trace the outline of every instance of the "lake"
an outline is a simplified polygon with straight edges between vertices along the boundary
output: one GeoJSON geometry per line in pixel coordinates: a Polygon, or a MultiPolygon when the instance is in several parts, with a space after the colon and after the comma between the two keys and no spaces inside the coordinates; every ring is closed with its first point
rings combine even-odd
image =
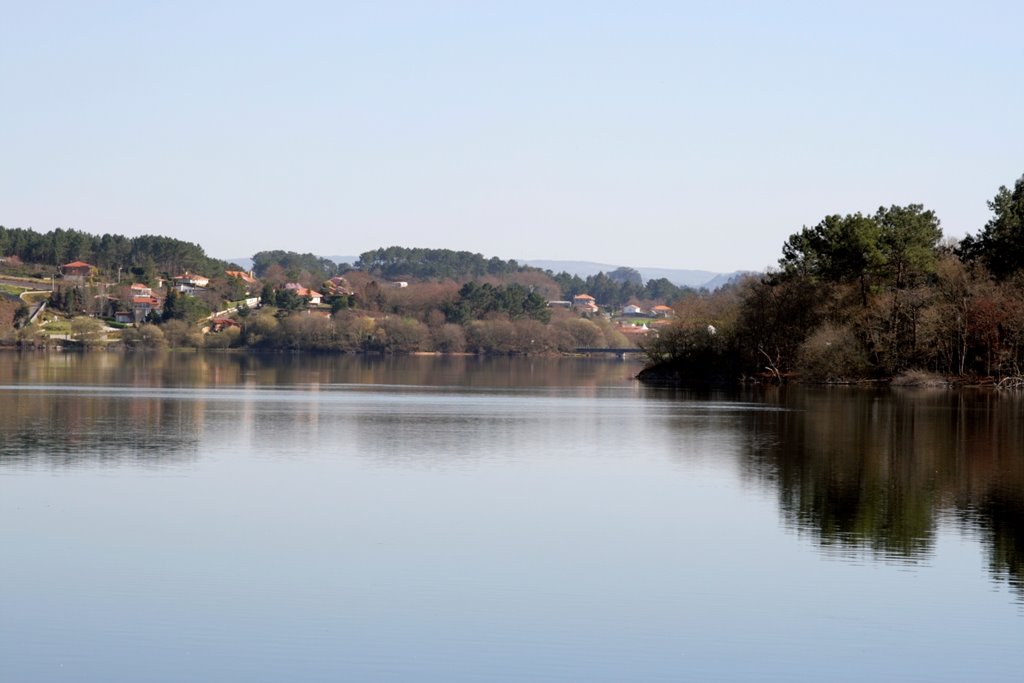
{"type": "Polygon", "coordinates": [[[1024,663],[1024,395],[996,391],[770,387],[718,392],[653,389],[634,382],[637,364],[610,360],[190,354],[3,354],[0,365],[0,681],[457,681],[1022,680],[1024,663]]]}

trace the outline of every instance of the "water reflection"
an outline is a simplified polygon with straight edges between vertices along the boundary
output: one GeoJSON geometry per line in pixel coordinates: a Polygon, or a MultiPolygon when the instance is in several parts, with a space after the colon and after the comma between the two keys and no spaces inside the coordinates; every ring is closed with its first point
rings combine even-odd
{"type": "MultiPolygon", "coordinates": [[[[95,463],[178,463],[196,458],[201,440],[225,448],[253,441],[267,446],[287,432],[300,441],[315,441],[323,420],[346,421],[351,437],[367,442],[417,443],[432,421],[395,408],[395,392],[480,391],[470,403],[480,409],[483,394],[498,391],[556,394],[571,387],[573,395],[596,395],[605,387],[627,384],[638,369],[634,364],[587,360],[456,357],[380,357],[296,354],[177,353],[0,353],[0,466],[84,466],[95,463]],[[370,399],[374,387],[388,387],[388,397],[370,399]],[[343,392],[364,391],[355,396],[343,392]]],[[[505,415],[477,410],[473,422],[432,436],[435,443],[444,439],[449,453],[464,452],[496,433],[483,428],[482,420],[492,420],[492,428],[508,422],[505,415]]]]}
{"type": "Polygon", "coordinates": [[[668,434],[650,432],[652,441],[663,438],[677,444],[682,458],[713,451],[709,444],[728,444],[745,480],[773,493],[787,528],[811,539],[826,553],[912,563],[924,561],[933,553],[942,525],[958,524],[965,534],[983,538],[992,575],[1024,595],[1024,398],[987,391],[867,390],[848,388],[761,388],[735,392],[692,392],[645,388],[629,382],[636,365],[588,360],[446,358],[165,353],[153,354],[1,354],[0,362],[0,468],[68,467],[104,464],[181,465],[208,453],[253,443],[265,448],[286,439],[289,454],[315,449],[331,438],[343,452],[422,467],[473,462],[499,445],[507,451],[536,449],[537,444],[608,444],[617,426],[607,418],[601,425],[585,418],[592,406],[570,402],[611,395],[635,405],[627,410],[604,406],[611,418],[642,406],[642,417],[658,419],[668,434]],[[426,404],[419,400],[425,392],[446,397],[426,404]]]}
{"type": "MultiPolygon", "coordinates": [[[[992,575],[1008,582],[1024,598],[1024,422],[1020,418],[1024,400],[1017,394],[976,391],[889,389],[873,391],[851,388],[774,388],[698,398],[742,400],[785,409],[735,412],[733,416],[742,426],[744,446],[739,453],[744,476],[776,492],[785,523],[798,533],[811,535],[825,552],[855,556],[867,552],[874,558],[915,563],[927,558],[934,548],[937,528],[946,518],[956,519],[965,531],[978,533],[986,542],[992,575]]],[[[693,401],[697,395],[676,391],[672,400],[693,401]]],[[[666,392],[648,389],[647,396],[664,400],[666,392]]]]}
{"type": "Polygon", "coordinates": [[[86,394],[61,390],[22,392],[0,390],[0,400],[4,405],[3,418],[0,422],[0,466],[47,466],[64,467],[101,463],[115,464],[123,462],[152,465],[195,458],[204,420],[203,403],[187,400],[86,394]]]}
{"type": "Polygon", "coordinates": [[[80,353],[0,352],[0,385],[48,385],[162,387],[194,387],[239,386],[262,387],[301,386],[309,388],[339,384],[478,387],[487,389],[508,388],[621,386],[640,370],[636,363],[611,360],[546,358],[485,358],[474,356],[396,356],[380,357],[357,355],[270,353],[266,354],[169,352],[133,353],[80,353]]]}

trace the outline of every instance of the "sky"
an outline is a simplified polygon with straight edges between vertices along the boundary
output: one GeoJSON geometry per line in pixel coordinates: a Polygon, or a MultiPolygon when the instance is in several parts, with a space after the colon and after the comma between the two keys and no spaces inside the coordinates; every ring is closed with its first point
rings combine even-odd
{"type": "Polygon", "coordinates": [[[0,0],[0,225],[48,231],[61,226],[98,234],[160,234],[198,243],[212,256],[232,259],[272,248],[341,256],[393,245],[465,250],[503,258],[588,260],[619,265],[734,271],[763,269],[776,263],[786,237],[832,213],[872,212],[882,205],[919,203],[936,212],[948,237],[978,232],[991,215],[985,202],[1024,173],[1023,2],[575,2],[401,1],[343,2],[64,2],[0,0]]]}

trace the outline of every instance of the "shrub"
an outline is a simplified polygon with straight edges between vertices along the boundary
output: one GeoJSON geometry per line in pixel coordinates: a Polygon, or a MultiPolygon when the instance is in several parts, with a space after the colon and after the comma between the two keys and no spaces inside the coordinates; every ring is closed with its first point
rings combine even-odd
{"type": "Polygon", "coordinates": [[[819,327],[799,348],[796,369],[803,379],[826,382],[838,382],[862,379],[870,374],[871,368],[868,358],[863,346],[850,329],[844,326],[836,326],[827,323],[819,327]]]}

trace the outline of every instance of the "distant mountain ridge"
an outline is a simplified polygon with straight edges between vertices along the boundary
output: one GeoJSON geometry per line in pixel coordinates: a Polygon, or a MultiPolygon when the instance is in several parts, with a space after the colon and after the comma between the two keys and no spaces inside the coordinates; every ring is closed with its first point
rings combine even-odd
{"type": "MultiPolygon", "coordinates": [[[[734,280],[747,271],[735,271],[727,273],[720,273],[702,270],[661,268],[653,267],[633,267],[638,271],[645,282],[654,279],[664,278],[678,286],[714,290],[734,280]]],[[[565,272],[585,278],[603,272],[607,274],[623,266],[619,265],[585,261],[571,261],[536,259],[517,259],[518,263],[558,273],[565,272]]],[[[354,264],[360,257],[351,255],[322,256],[336,263],[354,264]]],[[[252,259],[247,257],[225,259],[249,271],[252,267],[252,259]]]]}
{"type": "MultiPolygon", "coordinates": [[[[743,270],[729,273],[717,273],[712,271],[629,266],[638,271],[645,282],[651,280],[664,278],[678,286],[697,288],[717,289],[743,274],[743,270]]],[[[518,262],[557,273],[565,272],[585,278],[603,272],[607,274],[623,266],[619,265],[584,261],[571,261],[532,259],[525,259],[518,262]]]]}

